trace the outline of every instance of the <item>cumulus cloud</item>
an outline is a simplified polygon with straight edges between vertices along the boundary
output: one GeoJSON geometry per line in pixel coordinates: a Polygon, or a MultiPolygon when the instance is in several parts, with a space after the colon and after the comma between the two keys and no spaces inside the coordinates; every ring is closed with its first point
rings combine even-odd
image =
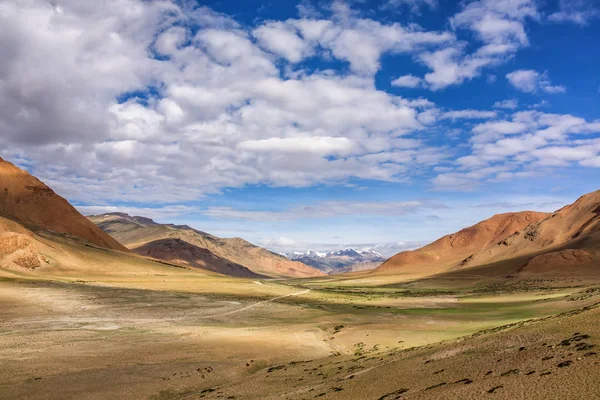
{"type": "MultiPolygon", "coordinates": [[[[526,0],[477,1],[464,4],[451,20],[451,30],[428,30],[414,23],[401,24],[367,18],[352,10],[346,2],[335,2],[323,13],[306,2],[299,4],[300,17],[245,25],[208,8],[167,1],[119,0],[84,2],[72,0],[8,0],[0,3],[0,154],[27,167],[59,192],[81,203],[125,202],[176,203],[199,199],[204,195],[255,184],[300,187],[322,184],[346,184],[354,178],[398,182],[429,174],[434,166],[453,174],[449,162],[455,152],[432,142],[430,132],[459,119],[492,119],[472,129],[471,154],[462,159],[463,166],[485,163],[517,146],[517,139],[538,150],[543,139],[550,145],[566,145],[552,141],[592,128],[574,117],[517,117],[499,122],[496,110],[445,110],[426,99],[401,97],[378,89],[375,78],[386,55],[404,55],[430,70],[421,77],[404,74],[391,84],[398,87],[424,87],[435,91],[479,77],[484,69],[505,62],[528,43],[524,22],[540,18],[534,3],[526,0]],[[337,69],[309,69],[303,62],[312,57],[340,62],[337,69]],[[474,33],[477,41],[470,46],[456,37],[467,32],[474,33]]],[[[538,91],[557,92],[563,87],[551,85],[545,73],[538,74],[533,85],[538,91]]],[[[401,7],[435,7],[433,0],[392,2],[401,7]]],[[[594,157],[579,160],[581,165],[594,165],[594,157]]],[[[528,79],[519,79],[527,89],[528,79]]],[[[550,157],[541,153],[529,157],[550,157]]]]}
{"type": "Polygon", "coordinates": [[[421,53],[417,59],[432,70],[424,76],[425,83],[431,90],[438,90],[479,77],[483,69],[504,63],[513,57],[518,50],[529,45],[529,41],[524,27],[526,20],[540,20],[540,14],[537,9],[535,1],[531,0],[503,0],[499,1],[491,0],[481,0],[468,3],[456,14],[450,18],[450,25],[456,30],[467,30],[474,33],[482,45],[470,54],[465,51],[466,46],[464,42],[456,41],[442,49],[421,53]]]}
{"type": "Polygon", "coordinates": [[[450,47],[432,52],[423,52],[419,57],[421,62],[427,66],[433,71],[425,74],[424,80],[429,88],[433,90],[437,90],[445,88],[449,86],[459,84],[467,80],[472,79],[480,75],[482,68],[490,65],[497,61],[489,57],[481,57],[476,54],[468,55],[464,54],[462,46],[450,47]]]}
{"type": "Polygon", "coordinates": [[[484,181],[495,181],[534,176],[547,168],[569,166],[575,164],[591,167],[597,167],[597,158],[600,153],[600,142],[596,139],[582,139],[583,136],[600,133],[600,121],[590,121],[567,114],[553,114],[536,111],[515,112],[509,119],[485,122],[472,127],[471,146],[471,154],[456,159],[457,166],[454,170],[441,172],[432,180],[437,189],[470,189],[484,181]]]}
{"type": "Polygon", "coordinates": [[[238,149],[245,150],[252,152],[262,152],[269,153],[273,152],[284,153],[312,153],[320,155],[345,154],[350,153],[358,147],[356,143],[346,138],[320,137],[303,137],[299,138],[273,138],[258,140],[243,141],[238,144],[238,149]]]}
{"type": "Polygon", "coordinates": [[[391,82],[392,86],[399,87],[415,88],[420,86],[421,84],[421,78],[411,75],[405,75],[396,79],[391,82]]]}
{"type": "Polygon", "coordinates": [[[506,77],[512,86],[521,91],[528,93],[534,93],[538,91],[541,91],[552,94],[557,93],[563,93],[567,90],[564,86],[558,85],[552,85],[548,77],[547,71],[540,73],[534,70],[528,70],[520,69],[507,74],[506,77]]]}
{"type": "Polygon", "coordinates": [[[289,61],[295,63],[299,62],[312,53],[311,45],[302,38],[298,36],[298,32],[294,26],[280,22],[270,22],[257,28],[252,32],[253,36],[257,38],[262,47],[285,58],[289,61]]]}
{"type": "Polygon", "coordinates": [[[498,101],[493,104],[493,108],[497,108],[515,110],[518,106],[518,100],[514,99],[506,99],[508,100],[498,101]]]}
{"type": "Polygon", "coordinates": [[[405,180],[412,167],[431,163],[431,154],[445,154],[410,137],[424,128],[418,117],[423,108],[433,106],[425,100],[408,100],[376,89],[373,78],[383,54],[413,54],[454,40],[453,33],[427,31],[415,25],[388,24],[360,17],[339,3],[331,19],[305,14],[301,18],[266,22],[246,28],[229,17],[206,8],[179,7],[176,3],[128,0],[88,3],[66,0],[49,3],[43,0],[11,1],[0,3],[0,120],[2,156],[15,160],[25,160],[28,168],[71,199],[91,203],[113,200],[165,203],[193,200],[225,188],[261,183],[276,186],[306,186],[324,183],[343,183],[352,177],[393,181],[405,180]],[[337,71],[293,71],[289,66],[315,55],[333,57],[348,63],[348,68],[337,71]],[[407,143],[421,147],[411,155],[406,154],[407,143]],[[385,153],[386,157],[368,157],[385,153]]]}

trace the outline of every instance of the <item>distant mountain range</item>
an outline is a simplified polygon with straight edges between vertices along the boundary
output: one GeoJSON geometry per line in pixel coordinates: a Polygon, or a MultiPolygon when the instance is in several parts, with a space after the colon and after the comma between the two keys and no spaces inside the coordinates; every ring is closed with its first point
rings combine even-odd
{"type": "Polygon", "coordinates": [[[298,261],[330,274],[340,273],[377,268],[382,263],[386,260],[386,257],[375,251],[371,250],[358,250],[350,248],[329,252],[319,252],[312,250],[304,252],[281,253],[286,257],[294,261],[298,261]]]}

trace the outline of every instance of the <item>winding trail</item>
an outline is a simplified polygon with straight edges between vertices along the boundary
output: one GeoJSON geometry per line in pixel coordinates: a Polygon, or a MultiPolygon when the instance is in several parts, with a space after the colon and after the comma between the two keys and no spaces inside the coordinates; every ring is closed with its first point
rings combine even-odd
{"type": "Polygon", "coordinates": [[[233,314],[247,310],[261,305],[267,303],[273,302],[280,299],[305,294],[311,291],[311,288],[306,290],[302,291],[281,296],[276,297],[266,300],[257,302],[241,308],[223,313],[205,316],[200,317],[203,319],[208,318],[221,317],[233,314]]]}

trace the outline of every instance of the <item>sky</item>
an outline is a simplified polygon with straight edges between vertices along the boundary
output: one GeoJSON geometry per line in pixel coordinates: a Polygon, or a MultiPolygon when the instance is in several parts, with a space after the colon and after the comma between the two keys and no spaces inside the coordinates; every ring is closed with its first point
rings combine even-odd
{"type": "Polygon", "coordinates": [[[376,249],[386,255],[416,247],[498,213],[526,210],[553,211],[600,187],[600,4],[594,0],[384,0],[220,1],[114,0],[99,1],[57,0],[5,0],[0,3],[0,156],[33,173],[86,214],[118,211],[151,217],[160,222],[184,223],[219,236],[244,238],[275,251],[331,250],[348,247],[376,249]]]}

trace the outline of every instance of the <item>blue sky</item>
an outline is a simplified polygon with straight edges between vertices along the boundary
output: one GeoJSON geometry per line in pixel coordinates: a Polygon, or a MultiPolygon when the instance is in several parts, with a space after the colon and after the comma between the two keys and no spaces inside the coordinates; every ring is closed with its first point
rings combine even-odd
{"type": "Polygon", "coordinates": [[[114,211],[150,216],[159,221],[184,223],[220,236],[240,236],[276,251],[330,250],[342,247],[374,248],[387,255],[422,244],[498,213],[528,209],[552,211],[598,188],[600,161],[600,51],[600,6],[594,0],[484,0],[457,2],[440,0],[218,1],[170,1],[112,0],[104,2],[9,0],[0,6],[0,155],[33,172],[86,214],[114,211]]]}

